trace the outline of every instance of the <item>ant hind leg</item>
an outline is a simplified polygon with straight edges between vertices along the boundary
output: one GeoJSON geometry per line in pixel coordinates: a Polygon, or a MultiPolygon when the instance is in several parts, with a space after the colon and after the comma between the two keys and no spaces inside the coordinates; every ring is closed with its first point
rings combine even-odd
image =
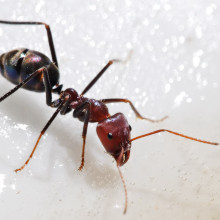
{"type": "Polygon", "coordinates": [[[52,59],[52,60],[58,68],[58,63],[57,59],[54,45],[53,40],[52,33],[50,29],[50,26],[47,24],[43,22],[28,21],[28,22],[12,21],[8,21],[0,20],[1,25],[2,24],[17,25],[44,25],[46,29],[47,33],[48,41],[51,53],[52,59]]]}

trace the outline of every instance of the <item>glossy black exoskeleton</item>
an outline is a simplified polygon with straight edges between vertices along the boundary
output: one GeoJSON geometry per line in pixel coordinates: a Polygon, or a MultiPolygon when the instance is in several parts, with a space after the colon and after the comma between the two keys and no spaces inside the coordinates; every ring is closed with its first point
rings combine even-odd
{"type": "MultiPolygon", "coordinates": [[[[43,67],[47,67],[48,75],[51,87],[53,88],[54,86],[59,84],[59,71],[57,67],[48,57],[41,53],[37,51],[22,48],[20,49],[16,49],[3,54],[0,57],[0,74],[15,85],[22,83],[25,79],[31,75],[36,71],[43,67]]],[[[44,92],[45,90],[42,74],[38,74],[23,86],[22,88],[33,91],[38,92],[44,92]]]]}

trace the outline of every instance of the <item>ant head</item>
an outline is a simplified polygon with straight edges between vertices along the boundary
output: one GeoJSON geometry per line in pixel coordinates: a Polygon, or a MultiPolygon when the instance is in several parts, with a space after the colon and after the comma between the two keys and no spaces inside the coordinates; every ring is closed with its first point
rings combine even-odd
{"type": "Polygon", "coordinates": [[[130,142],[130,135],[131,127],[128,123],[127,119],[125,117],[122,113],[118,113],[98,123],[97,128],[97,133],[100,140],[108,153],[112,155],[115,159],[117,163],[118,167],[123,165],[128,161],[130,154],[131,143],[130,142]]]}

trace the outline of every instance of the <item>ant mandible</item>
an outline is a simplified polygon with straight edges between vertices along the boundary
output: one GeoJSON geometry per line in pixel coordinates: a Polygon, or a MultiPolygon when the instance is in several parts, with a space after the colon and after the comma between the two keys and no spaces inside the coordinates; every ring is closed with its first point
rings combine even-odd
{"type": "Polygon", "coordinates": [[[114,157],[123,185],[125,193],[125,201],[124,214],[127,210],[127,192],[125,183],[120,168],[123,165],[127,162],[130,156],[131,143],[135,140],[161,132],[166,132],[192,140],[208,144],[217,145],[219,144],[198,139],[165,129],[157,130],[131,139],[130,135],[131,131],[131,127],[125,117],[122,113],[117,113],[113,115],[109,114],[106,104],[118,102],[128,103],[135,114],[137,118],[147,120],[151,122],[158,122],[163,121],[166,117],[159,120],[152,120],[144,117],[139,113],[130,100],[121,98],[114,98],[98,100],[84,97],[85,93],[94,85],[108,68],[114,63],[123,61],[116,59],[110,60],[104,67],[86,87],[81,93],[80,95],[72,88],[62,90],[63,85],[59,84],[59,72],[57,59],[51,31],[48,24],[41,22],[22,22],[6,21],[0,20],[0,24],[19,25],[44,25],[46,29],[48,38],[49,45],[52,57],[52,61],[42,53],[24,48],[20,49],[16,49],[3,54],[0,57],[0,73],[9,81],[16,85],[14,88],[0,98],[0,102],[2,101],[21,88],[37,92],[46,92],[46,104],[49,106],[57,109],[42,130],[32,151],[29,157],[21,167],[15,170],[15,172],[21,171],[29,162],[33,155],[38,145],[41,138],[58,114],[64,115],[73,110],[73,117],[78,119],[84,123],[82,135],[83,142],[81,160],[81,165],[79,166],[79,170],[83,169],[84,163],[85,147],[88,122],[94,122],[98,123],[96,131],[99,138],[107,152],[114,157]],[[52,101],[52,93],[60,95],[57,100],[52,101]]]}

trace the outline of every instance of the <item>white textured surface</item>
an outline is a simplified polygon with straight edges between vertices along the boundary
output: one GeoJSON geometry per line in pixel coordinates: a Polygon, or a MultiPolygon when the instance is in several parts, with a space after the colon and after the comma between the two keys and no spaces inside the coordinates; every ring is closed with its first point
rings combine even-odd
{"type": "MultiPolygon", "coordinates": [[[[159,124],[151,124],[147,122],[135,120],[134,113],[124,104],[109,106],[112,113],[121,111],[127,116],[133,129],[132,137],[161,128],[165,128],[207,140],[220,142],[220,114],[219,110],[220,78],[220,5],[219,1],[198,1],[194,0],[178,1],[161,0],[135,1],[128,0],[90,1],[50,1],[0,0],[0,20],[43,21],[50,24],[52,31],[60,68],[61,80],[65,87],[73,87],[80,92],[110,58],[123,58],[133,49],[133,55],[126,65],[119,64],[112,66],[88,94],[89,97],[101,98],[126,97],[132,100],[143,115],[153,118],[160,118],[168,114],[169,119],[159,124]]],[[[16,174],[12,171],[25,161],[32,149],[40,131],[55,110],[45,105],[45,95],[21,90],[0,104],[0,219],[129,219],[175,219],[215,219],[220,219],[220,167],[219,162],[220,148],[194,142],[167,134],[156,135],[134,142],[130,160],[122,169],[127,184],[129,201],[127,214],[123,216],[124,193],[116,167],[111,158],[105,153],[95,133],[95,125],[89,126],[86,149],[86,163],[83,172],[77,172],[80,161],[82,140],[81,135],[82,123],[72,118],[72,114],[58,117],[49,129],[46,136],[42,139],[34,157],[22,173],[16,174]]],[[[50,56],[44,27],[20,27],[0,25],[0,53],[16,48],[25,47],[40,51],[50,56]]],[[[0,81],[0,93],[3,94],[14,87],[1,76],[0,81]]]]}

